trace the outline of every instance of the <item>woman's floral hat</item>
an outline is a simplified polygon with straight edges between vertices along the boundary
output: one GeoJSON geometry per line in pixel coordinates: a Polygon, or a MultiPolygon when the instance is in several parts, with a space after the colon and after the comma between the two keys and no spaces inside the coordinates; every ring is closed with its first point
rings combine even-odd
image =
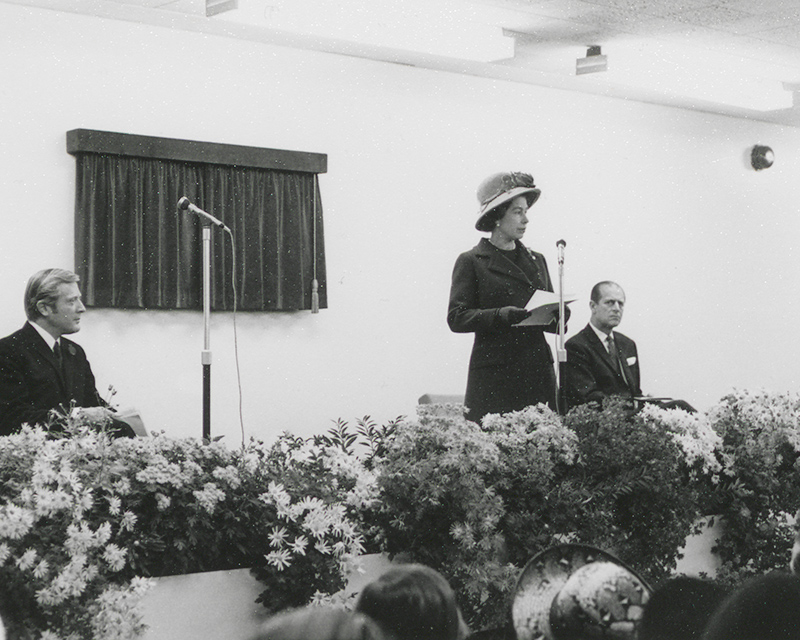
{"type": "Polygon", "coordinates": [[[477,189],[477,198],[480,205],[476,227],[479,231],[490,231],[494,225],[494,221],[487,217],[487,214],[500,205],[521,195],[526,197],[529,207],[533,205],[542,193],[534,184],[533,177],[529,174],[517,172],[500,172],[492,175],[483,180],[477,189]]]}
{"type": "Polygon", "coordinates": [[[512,621],[518,640],[566,640],[576,638],[598,638],[618,640],[635,640],[640,619],[652,591],[643,578],[632,569],[610,554],[589,546],[577,544],[563,544],[549,548],[533,557],[526,566],[518,580],[512,604],[512,621]]]}

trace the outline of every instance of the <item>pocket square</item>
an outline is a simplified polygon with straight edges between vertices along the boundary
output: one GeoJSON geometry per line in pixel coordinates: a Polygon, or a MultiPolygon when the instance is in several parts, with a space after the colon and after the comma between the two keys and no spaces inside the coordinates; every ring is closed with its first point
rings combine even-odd
{"type": "Polygon", "coordinates": [[[627,365],[630,366],[634,365],[636,363],[637,359],[635,356],[631,356],[626,359],[627,365]]]}

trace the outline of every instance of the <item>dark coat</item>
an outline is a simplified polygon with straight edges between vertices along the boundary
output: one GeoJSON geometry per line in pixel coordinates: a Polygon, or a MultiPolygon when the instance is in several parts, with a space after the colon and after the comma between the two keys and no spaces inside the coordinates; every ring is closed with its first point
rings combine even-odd
{"type": "Polygon", "coordinates": [[[605,397],[617,395],[630,398],[642,395],[640,384],[640,374],[637,350],[635,342],[624,335],[615,331],[613,333],[625,377],[620,373],[619,368],[613,361],[605,346],[591,327],[587,326],[565,342],[567,357],[563,383],[565,396],[569,407],[592,401],[600,401],[605,397]]]}
{"type": "Polygon", "coordinates": [[[79,407],[95,407],[107,404],[99,397],[95,385],[95,379],[84,351],[80,345],[67,339],[62,336],[63,372],[52,350],[34,328],[27,323],[23,328],[0,340],[0,436],[17,432],[23,423],[36,424],[48,424],[50,410],[59,408],[68,410],[72,401],[79,407]]]}
{"type": "Polygon", "coordinates": [[[554,405],[556,384],[551,351],[542,331],[557,331],[557,322],[544,329],[538,326],[512,327],[502,322],[497,313],[500,308],[508,306],[524,307],[536,290],[554,291],[544,257],[522,246],[522,261],[519,267],[484,237],[477,246],[458,257],[453,271],[448,313],[448,324],[453,332],[474,332],[475,336],[469,367],[465,402],[470,420],[479,421],[486,413],[501,413],[518,410],[540,403],[554,405]]]}

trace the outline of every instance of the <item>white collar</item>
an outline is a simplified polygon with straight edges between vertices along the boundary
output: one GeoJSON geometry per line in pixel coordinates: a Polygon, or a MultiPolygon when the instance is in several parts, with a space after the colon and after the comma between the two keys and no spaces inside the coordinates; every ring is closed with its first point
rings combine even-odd
{"type": "Polygon", "coordinates": [[[608,349],[608,345],[607,341],[609,337],[613,337],[613,329],[607,334],[602,331],[596,327],[589,321],[589,325],[596,334],[607,351],[608,349]]]}
{"type": "Polygon", "coordinates": [[[36,323],[31,321],[27,322],[40,334],[47,344],[51,350],[52,350],[57,340],[48,332],[36,323]]]}

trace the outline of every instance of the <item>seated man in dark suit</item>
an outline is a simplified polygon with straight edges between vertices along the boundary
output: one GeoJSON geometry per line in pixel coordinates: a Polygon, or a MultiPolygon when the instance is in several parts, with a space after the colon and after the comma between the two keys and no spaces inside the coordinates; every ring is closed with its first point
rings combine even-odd
{"type": "Polygon", "coordinates": [[[591,315],[589,324],[565,343],[567,358],[564,379],[564,393],[569,407],[592,401],[599,401],[608,396],[623,396],[629,398],[641,395],[639,365],[635,341],[613,330],[621,323],[625,302],[625,294],[618,284],[604,280],[593,287],[590,298],[591,315]]]}
{"type": "Polygon", "coordinates": [[[96,390],[94,377],[83,347],[63,336],[79,332],[81,316],[85,310],[78,285],[79,277],[72,272],[60,269],[47,269],[34,274],[28,281],[25,292],[25,309],[28,320],[20,330],[0,340],[0,435],[7,435],[18,431],[23,423],[49,425],[54,423],[52,411],[69,412],[71,407],[86,420],[93,422],[113,422],[112,430],[117,435],[134,435],[129,426],[112,419],[113,414],[96,390]]]}
{"type": "Polygon", "coordinates": [[[591,318],[588,325],[565,343],[567,358],[563,382],[563,392],[569,408],[592,401],[600,403],[605,397],[618,396],[634,400],[656,403],[665,408],[679,408],[689,411],[695,411],[686,401],[663,398],[644,398],[640,386],[640,372],[636,343],[626,336],[614,330],[621,322],[626,298],[623,289],[613,281],[601,281],[592,288],[590,299],[591,318]]]}

